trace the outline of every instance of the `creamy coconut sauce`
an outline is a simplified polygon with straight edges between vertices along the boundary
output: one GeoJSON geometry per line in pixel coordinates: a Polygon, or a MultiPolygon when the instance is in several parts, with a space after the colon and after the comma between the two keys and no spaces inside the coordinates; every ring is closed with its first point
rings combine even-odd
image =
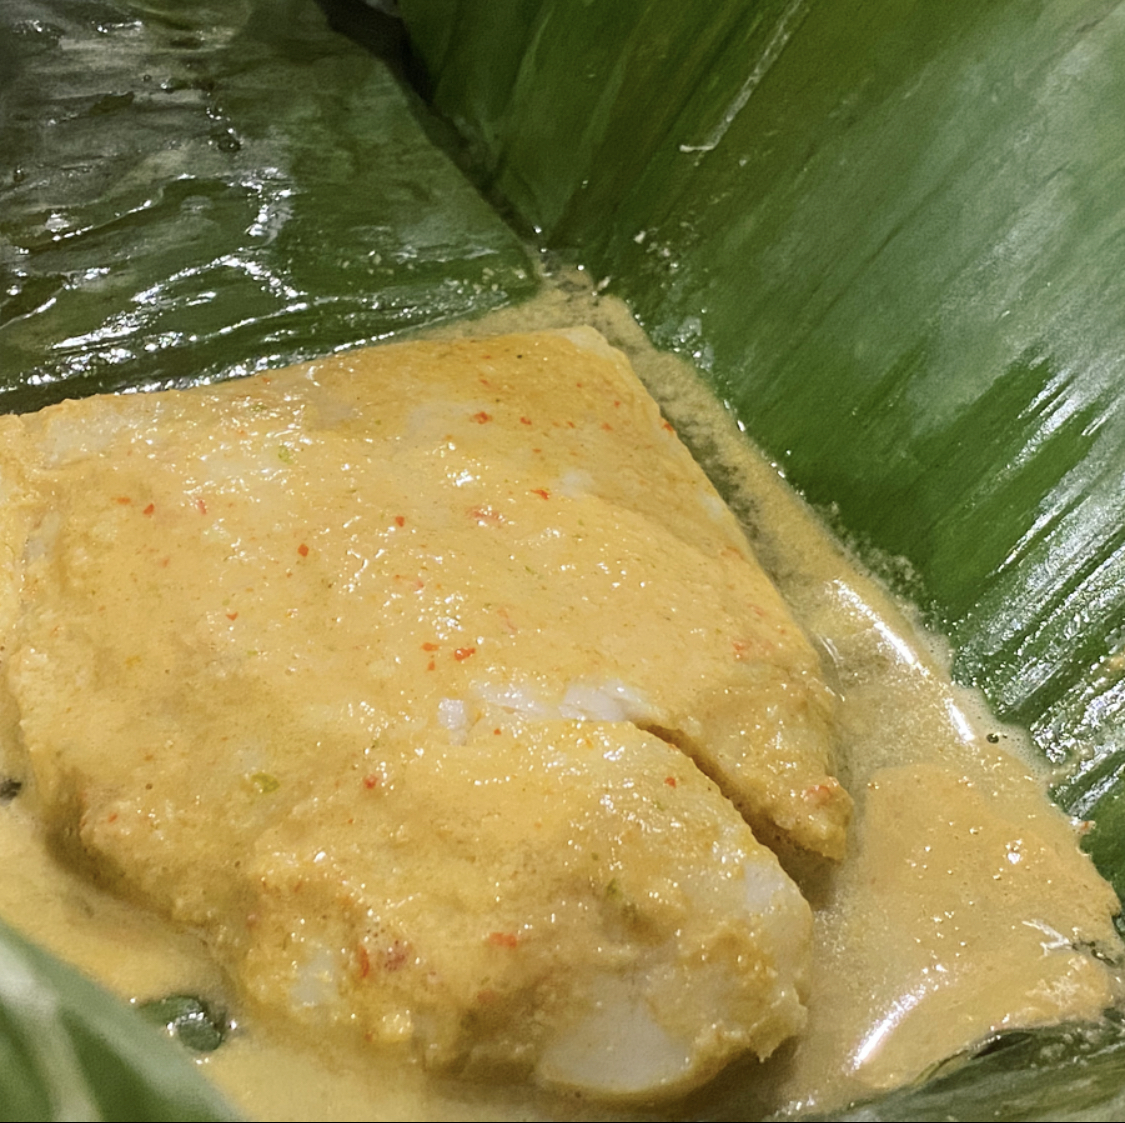
{"type": "MultiPolygon", "coordinates": [[[[814,961],[807,1030],[767,1062],[740,1062],[686,1102],[643,1110],[644,1117],[737,1112],[744,1118],[781,1109],[828,1108],[916,1078],[947,1057],[1001,1029],[1097,1016],[1119,998],[1118,976],[1084,948],[1096,944],[1112,957],[1120,951],[1111,921],[1118,901],[1077,848],[1074,828],[1045,798],[1043,781],[1017,732],[996,727],[975,699],[951,685],[942,659],[889,596],[856,566],[764,460],[751,450],[710,394],[678,361],[653,351],[621,305],[591,298],[583,285],[569,278],[533,303],[445,333],[482,335],[590,322],[622,349],[685,439],[720,478],[767,571],[816,645],[839,704],[838,774],[857,802],[846,860],[839,865],[789,854],[785,860],[814,909],[814,961]]],[[[240,1029],[201,1066],[250,1116],[264,1119],[627,1118],[628,1113],[516,1086],[485,1086],[428,1076],[400,1056],[338,1046],[323,1053],[285,1026],[244,1021],[233,1008],[240,1029]]],[[[0,908],[5,918],[131,1000],[184,992],[223,997],[224,980],[199,940],[100,892],[50,858],[35,824],[18,798],[0,810],[0,843],[9,857],[0,886],[0,908]]]]}

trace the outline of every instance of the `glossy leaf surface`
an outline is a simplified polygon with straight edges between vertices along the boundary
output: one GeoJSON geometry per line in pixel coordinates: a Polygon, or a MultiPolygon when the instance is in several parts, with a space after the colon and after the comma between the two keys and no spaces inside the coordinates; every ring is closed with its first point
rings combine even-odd
{"type": "Polygon", "coordinates": [[[232,1120],[238,1118],[195,1070],[185,1053],[78,973],[63,966],[0,923],[0,1119],[7,1121],[48,1120],[232,1120]]]}
{"type": "Polygon", "coordinates": [[[486,310],[534,288],[530,264],[521,244],[427,136],[388,66],[329,28],[317,4],[296,0],[182,4],[128,0],[10,0],[0,19],[0,409],[24,409],[99,390],[176,385],[282,363],[372,341],[411,327],[486,310]]]}

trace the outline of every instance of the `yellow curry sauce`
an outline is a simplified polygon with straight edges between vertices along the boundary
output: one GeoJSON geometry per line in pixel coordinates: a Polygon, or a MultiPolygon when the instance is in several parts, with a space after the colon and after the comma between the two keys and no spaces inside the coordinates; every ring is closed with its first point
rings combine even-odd
{"type": "MultiPolygon", "coordinates": [[[[225,999],[241,1027],[204,1067],[250,1115],[263,1118],[606,1117],[599,1096],[677,1095],[741,1052],[776,1053],[764,1064],[743,1061],[669,1111],[828,1106],[903,1082],[998,1028],[1096,1016],[1117,998],[1117,977],[1084,947],[1116,954],[1115,897],[1077,850],[1071,825],[1045,800],[1040,777],[984,740],[965,703],[895,606],[862,575],[727,424],[716,404],[671,359],[647,351],[634,325],[608,302],[590,303],[571,286],[520,312],[520,329],[595,320],[632,360],[681,432],[713,447],[739,485],[733,505],[751,513],[753,544],[790,607],[763,581],[728,516],[641,397],[623,426],[620,388],[595,404],[598,364],[577,380],[590,440],[575,444],[550,388],[507,420],[512,456],[489,460],[507,400],[481,381],[507,377],[496,349],[447,342],[425,352],[461,371],[426,405],[422,388],[380,402],[399,467],[381,480],[379,544],[367,555],[326,531],[372,515],[354,500],[373,486],[356,457],[313,440],[314,429],[347,430],[358,407],[313,374],[313,395],[296,400],[282,375],[209,392],[214,416],[178,415],[175,433],[239,418],[232,441],[170,468],[181,502],[142,571],[99,575],[99,551],[141,550],[172,500],[152,466],[127,468],[122,447],[141,454],[164,424],[154,415],[120,443],[138,409],[103,408],[95,425],[51,424],[34,438],[49,473],[92,443],[102,509],[70,543],[50,519],[60,504],[43,481],[8,541],[32,542],[28,586],[42,598],[35,612],[8,590],[5,626],[24,630],[4,701],[7,726],[24,716],[21,739],[62,864],[47,853],[32,799],[18,798],[0,817],[10,862],[0,893],[4,916],[131,999],[188,991],[225,999]],[[371,913],[399,917],[412,938],[437,928],[449,954],[413,992],[396,964],[412,955],[407,938],[363,928],[371,913]],[[798,963],[807,916],[781,871],[684,753],[697,758],[782,856],[813,908],[811,957],[798,963]],[[582,1043],[612,1052],[617,1031],[648,1043],[621,1067],[652,1066],[641,1089],[591,1068],[582,1043]],[[114,714],[107,665],[150,674],[140,715],[114,714]],[[365,672],[399,699],[379,712],[339,687],[362,644],[365,672]],[[348,607],[366,571],[381,550],[392,581],[370,620],[348,607]],[[300,954],[267,934],[294,921],[275,903],[309,893],[300,954]],[[178,589],[200,574],[199,596],[147,603],[142,589],[171,571],[178,589]],[[395,857],[385,885],[354,885],[368,845],[395,857]],[[427,581],[407,521],[450,586],[417,611],[427,581]],[[448,501],[430,504],[418,492],[424,459],[439,459],[448,501]],[[360,846],[321,829],[335,813],[366,818],[360,846]],[[177,928],[90,885],[91,877],[178,920],[177,928]],[[463,750],[464,775],[425,752],[435,738],[463,750]],[[272,515],[254,524],[218,518],[226,499],[272,515]],[[79,607],[80,594],[133,622],[100,635],[97,606],[79,607]],[[545,656],[536,641],[570,617],[571,640],[545,656]],[[192,817],[201,799],[227,814],[222,832],[192,817]],[[279,755],[260,732],[265,713],[294,750],[279,755]],[[100,768],[105,737],[84,733],[91,724],[131,760],[100,768]],[[334,479],[330,491],[290,483],[302,457],[309,481],[334,479]],[[735,962],[763,964],[753,984],[740,985],[735,962]],[[857,805],[844,860],[838,864],[849,802],[857,805]],[[520,527],[519,562],[497,533],[520,527]],[[492,990],[496,1018],[479,1020],[480,995],[492,990]],[[497,902],[519,891],[526,902],[517,916],[497,902]],[[549,918],[568,937],[535,942],[549,918]],[[171,869],[159,835],[181,839],[171,869]],[[453,579],[451,558],[470,558],[468,575],[453,579]],[[434,972],[455,980],[432,1002],[434,972]],[[373,638],[392,616],[407,630],[373,638]],[[213,560],[171,546],[199,542],[213,560]],[[283,816],[262,809],[286,792],[283,816]],[[236,540],[253,524],[262,542],[236,540]],[[625,770],[599,772],[612,755],[625,770]]],[[[582,348],[614,366],[602,345],[580,333],[541,345],[582,348]]],[[[502,314],[473,334],[512,329],[502,314]]]]}

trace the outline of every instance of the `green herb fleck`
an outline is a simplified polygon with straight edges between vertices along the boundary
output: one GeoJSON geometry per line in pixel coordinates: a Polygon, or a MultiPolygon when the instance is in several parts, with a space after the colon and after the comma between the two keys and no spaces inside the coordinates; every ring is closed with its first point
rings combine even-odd
{"type": "Polygon", "coordinates": [[[260,772],[254,774],[250,777],[251,781],[260,793],[267,794],[277,791],[280,786],[280,782],[276,777],[271,774],[260,772]]]}

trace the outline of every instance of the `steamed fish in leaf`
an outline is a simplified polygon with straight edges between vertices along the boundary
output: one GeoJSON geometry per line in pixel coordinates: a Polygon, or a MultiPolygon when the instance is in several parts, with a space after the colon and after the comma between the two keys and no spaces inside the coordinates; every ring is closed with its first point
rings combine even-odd
{"type": "Polygon", "coordinates": [[[32,793],[63,850],[105,883],[203,931],[248,998],[266,1012],[406,1046],[443,1071],[509,1070],[600,1095],[647,1095],[690,1087],[745,1050],[765,1055],[800,1027],[810,913],[801,896],[735,809],[772,838],[834,858],[842,853],[850,800],[829,769],[830,695],[818,676],[816,655],[751,555],[737,524],[619,355],[589,330],[362,350],[256,378],[183,392],[95,398],[3,420],[0,447],[6,546],[14,572],[4,600],[9,687],[32,793]]]}

